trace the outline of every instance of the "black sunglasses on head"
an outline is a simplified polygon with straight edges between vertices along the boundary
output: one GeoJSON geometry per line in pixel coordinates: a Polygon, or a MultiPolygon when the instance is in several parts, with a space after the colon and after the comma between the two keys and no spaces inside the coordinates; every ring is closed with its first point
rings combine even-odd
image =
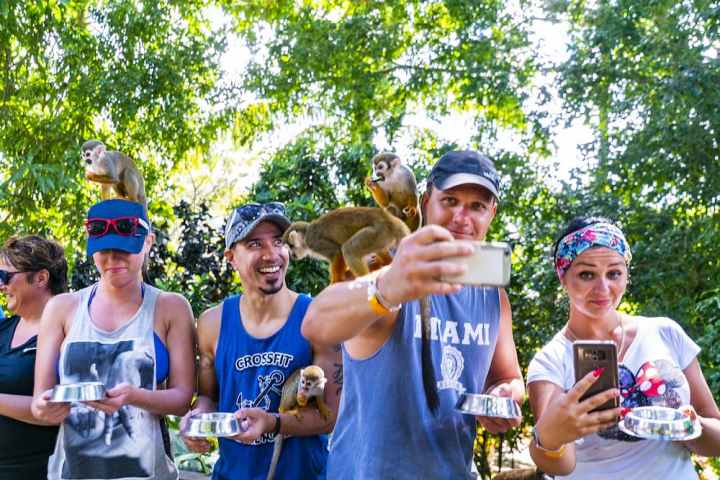
{"type": "Polygon", "coordinates": [[[16,274],[30,272],[28,271],[19,271],[11,272],[4,270],[0,269],[0,285],[8,285],[11,280],[16,274]]]}

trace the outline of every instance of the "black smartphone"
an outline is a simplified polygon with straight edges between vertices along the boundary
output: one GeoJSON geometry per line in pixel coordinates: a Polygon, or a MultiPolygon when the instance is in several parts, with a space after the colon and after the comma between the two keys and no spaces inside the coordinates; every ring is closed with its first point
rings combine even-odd
{"type": "MultiPolygon", "coordinates": [[[[600,377],[580,399],[582,401],[589,397],[612,388],[618,388],[618,379],[617,348],[615,343],[611,341],[577,341],[573,342],[574,365],[576,383],[590,372],[600,368],[605,368],[600,377]]],[[[615,397],[596,408],[591,412],[615,408],[619,407],[619,399],[615,397]]]]}

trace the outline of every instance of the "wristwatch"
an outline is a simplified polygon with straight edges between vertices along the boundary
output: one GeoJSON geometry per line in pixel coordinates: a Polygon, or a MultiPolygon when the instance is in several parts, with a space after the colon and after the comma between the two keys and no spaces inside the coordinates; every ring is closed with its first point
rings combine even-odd
{"type": "Polygon", "coordinates": [[[541,445],[536,427],[533,427],[532,432],[534,442],[537,449],[541,451],[542,454],[550,458],[560,458],[565,454],[566,445],[564,444],[559,448],[555,450],[545,448],[541,445]]]}

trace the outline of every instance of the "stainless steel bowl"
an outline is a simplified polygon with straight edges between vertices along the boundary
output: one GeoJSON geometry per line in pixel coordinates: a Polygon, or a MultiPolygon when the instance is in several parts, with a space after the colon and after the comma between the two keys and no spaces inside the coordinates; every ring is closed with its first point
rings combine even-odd
{"type": "Polygon", "coordinates": [[[619,429],[627,434],[646,439],[675,441],[695,439],[701,434],[702,428],[699,421],[693,419],[676,409],[658,406],[634,407],[618,425],[619,429]]]}
{"type": "Polygon", "coordinates": [[[483,416],[503,418],[519,418],[521,414],[519,406],[512,398],[506,397],[501,397],[484,394],[466,394],[461,395],[455,407],[455,409],[463,413],[478,416],[483,416]]]}
{"type": "Polygon", "coordinates": [[[242,432],[239,423],[233,413],[221,412],[213,412],[194,415],[189,418],[187,422],[186,428],[182,431],[182,435],[190,437],[225,437],[237,435],[242,432]]]}
{"type": "Polygon", "coordinates": [[[81,382],[77,383],[55,385],[49,402],[54,403],[65,403],[100,400],[106,397],[106,389],[102,382],[81,382]]]}

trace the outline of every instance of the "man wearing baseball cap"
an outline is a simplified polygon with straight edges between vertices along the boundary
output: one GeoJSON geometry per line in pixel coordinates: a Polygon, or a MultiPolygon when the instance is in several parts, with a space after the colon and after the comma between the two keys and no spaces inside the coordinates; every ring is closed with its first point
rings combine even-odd
{"type": "MultiPolygon", "coordinates": [[[[421,202],[425,226],[402,240],[390,266],[379,273],[350,282],[333,284],[320,293],[309,308],[302,332],[312,341],[327,345],[343,343],[344,386],[342,407],[338,415],[328,462],[328,478],[339,479],[453,479],[476,478],[473,460],[473,446],[476,434],[476,417],[456,412],[455,407],[462,393],[486,393],[522,401],[524,388],[512,335],[511,312],[507,295],[503,289],[465,286],[445,281],[444,277],[463,273],[467,267],[445,261],[449,257],[470,255],[474,249],[470,243],[455,240],[484,240],[495,214],[500,193],[500,178],[491,159],[475,151],[452,151],[442,156],[431,170],[421,202]],[[421,335],[419,298],[429,296],[432,313],[431,351],[440,403],[436,414],[431,411],[425,398],[421,370],[421,335]]],[[[479,416],[477,420],[491,433],[503,432],[520,424],[520,419],[506,420],[479,416]]]]}
{"type": "MultiPolygon", "coordinates": [[[[199,395],[195,408],[187,415],[213,411],[234,412],[246,431],[230,439],[220,439],[220,457],[214,468],[212,479],[265,479],[271,462],[274,439],[277,434],[292,436],[284,440],[275,479],[324,479],[327,453],[327,443],[324,435],[333,429],[342,381],[340,355],[334,347],[318,348],[301,336],[300,329],[311,297],[289,290],[285,281],[290,254],[281,237],[290,223],[280,202],[262,204],[252,203],[240,206],[231,213],[225,228],[225,257],[239,274],[244,293],[229,297],[222,303],[204,312],[198,320],[198,337],[200,354],[199,395]],[[297,416],[278,412],[283,386],[293,371],[312,364],[320,366],[328,379],[325,390],[325,401],[334,414],[330,418],[324,419],[316,410],[309,408],[297,416]]],[[[194,451],[203,452],[210,448],[206,440],[186,437],[186,444],[194,451]]]]}

